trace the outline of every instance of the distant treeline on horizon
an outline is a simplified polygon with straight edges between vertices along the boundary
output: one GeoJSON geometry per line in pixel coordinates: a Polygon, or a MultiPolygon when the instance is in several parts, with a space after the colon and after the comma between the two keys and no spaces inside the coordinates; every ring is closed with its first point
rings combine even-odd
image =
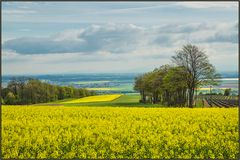
{"type": "Polygon", "coordinates": [[[18,79],[14,79],[9,82],[7,86],[8,87],[1,88],[1,104],[5,104],[14,105],[19,104],[21,105],[26,104],[30,104],[43,103],[52,102],[58,100],[62,100],[68,98],[80,98],[92,95],[96,95],[94,91],[90,91],[86,89],[80,88],[75,88],[71,86],[59,86],[50,84],[45,82],[41,82],[40,80],[36,79],[31,79],[22,78],[18,79]]]}

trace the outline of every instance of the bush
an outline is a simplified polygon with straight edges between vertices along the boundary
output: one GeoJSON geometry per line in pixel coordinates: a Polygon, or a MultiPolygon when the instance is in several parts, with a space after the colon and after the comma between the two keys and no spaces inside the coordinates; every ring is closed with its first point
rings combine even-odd
{"type": "Polygon", "coordinates": [[[224,96],[230,96],[231,90],[231,88],[227,88],[229,89],[225,89],[224,94],[224,96]]]}

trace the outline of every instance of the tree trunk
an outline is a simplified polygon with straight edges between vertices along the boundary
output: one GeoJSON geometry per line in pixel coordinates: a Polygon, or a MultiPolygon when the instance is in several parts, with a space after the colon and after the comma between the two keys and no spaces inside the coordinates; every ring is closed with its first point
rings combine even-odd
{"type": "Polygon", "coordinates": [[[189,98],[188,96],[189,100],[189,107],[192,108],[193,108],[193,100],[194,92],[194,88],[192,87],[190,88],[189,89],[189,98]]]}
{"type": "Polygon", "coordinates": [[[153,104],[156,104],[158,100],[158,95],[155,91],[153,94],[153,104]]]}
{"type": "Polygon", "coordinates": [[[142,100],[144,104],[146,101],[146,97],[143,89],[142,93],[143,95],[142,100]]]}
{"type": "Polygon", "coordinates": [[[143,101],[143,92],[144,91],[140,90],[140,95],[141,97],[140,102],[143,101]]]}

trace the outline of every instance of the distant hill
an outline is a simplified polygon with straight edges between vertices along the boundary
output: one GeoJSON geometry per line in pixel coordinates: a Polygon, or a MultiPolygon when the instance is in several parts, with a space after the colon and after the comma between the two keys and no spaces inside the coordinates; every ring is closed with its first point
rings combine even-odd
{"type": "Polygon", "coordinates": [[[232,72],[220,72],[220,73],[223,79],[224,78],[238,78],[238,73],[236,70],[235,72],[231,71],[232,72]]]}
{"type": "MultiPolygon", "coordinates": [[[[110,88],[110,90],[103,91],[106,92],[118,92],[125,93],[134,92],[133,90],[134,78],[141,73],[96,73],[94,74],[64,74],[42,75],[30,75],[20,76],[8,75],[2,76],[2,87],[6,87],[8,82],[15,77],[35,78],[48,83],[61,86],[68,86],[70,85],[75,87],[76,88],[94,88],[94,90],[98,88],[102,89],[105,88],[110,88]],[[116,89],[120,89],[121,90],[116,90],[116,89]]],[[[222,78],[238,78],[238,72],[232,72],[234,71],[230,72],[218,72],[221,74],[222,78]]]]}

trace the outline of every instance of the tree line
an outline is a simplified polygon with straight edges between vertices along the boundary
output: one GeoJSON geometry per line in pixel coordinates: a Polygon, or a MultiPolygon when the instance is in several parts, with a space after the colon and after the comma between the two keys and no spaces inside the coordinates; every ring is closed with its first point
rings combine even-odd
{"type": "Polygon", "coordinates": [[[220,83],[215,79],[219,79],[221,76],[217,73],[215,68],[209,61],[207,56],[204,51],[196,46],[191,44],[187,44],[182,47],[182,49],[178,50],[175,55],[171,57],[172,64],[166,65],[162,65],[161,67],[157,68],[152,71],[136,77],[135,82],[134,89],[140,93],[141,97],[140,102],[144,103],[148,102],[155,103],[161,103],[170,106],[183,106],[188,105],[189,107],[193,107],[194,100],[194,96],[196,88],[205,85],[217,85],[220,83]]]}
{"type": "Polygon", "coordinates": [[[71,86],[59,86],[50,84],[45,82],[41,82],[40,80],[34,79],[19,78],[15,78],[9,82],[6,88],[1,88],[1,100],[2,104],[17,105],[30,104],[43,103],[50,102],[67,98],[79,98],[88,96],[96,94],[95,93],[95,92],[87,90],[88,89],[79,88],[75,88],[71,86]]]}

